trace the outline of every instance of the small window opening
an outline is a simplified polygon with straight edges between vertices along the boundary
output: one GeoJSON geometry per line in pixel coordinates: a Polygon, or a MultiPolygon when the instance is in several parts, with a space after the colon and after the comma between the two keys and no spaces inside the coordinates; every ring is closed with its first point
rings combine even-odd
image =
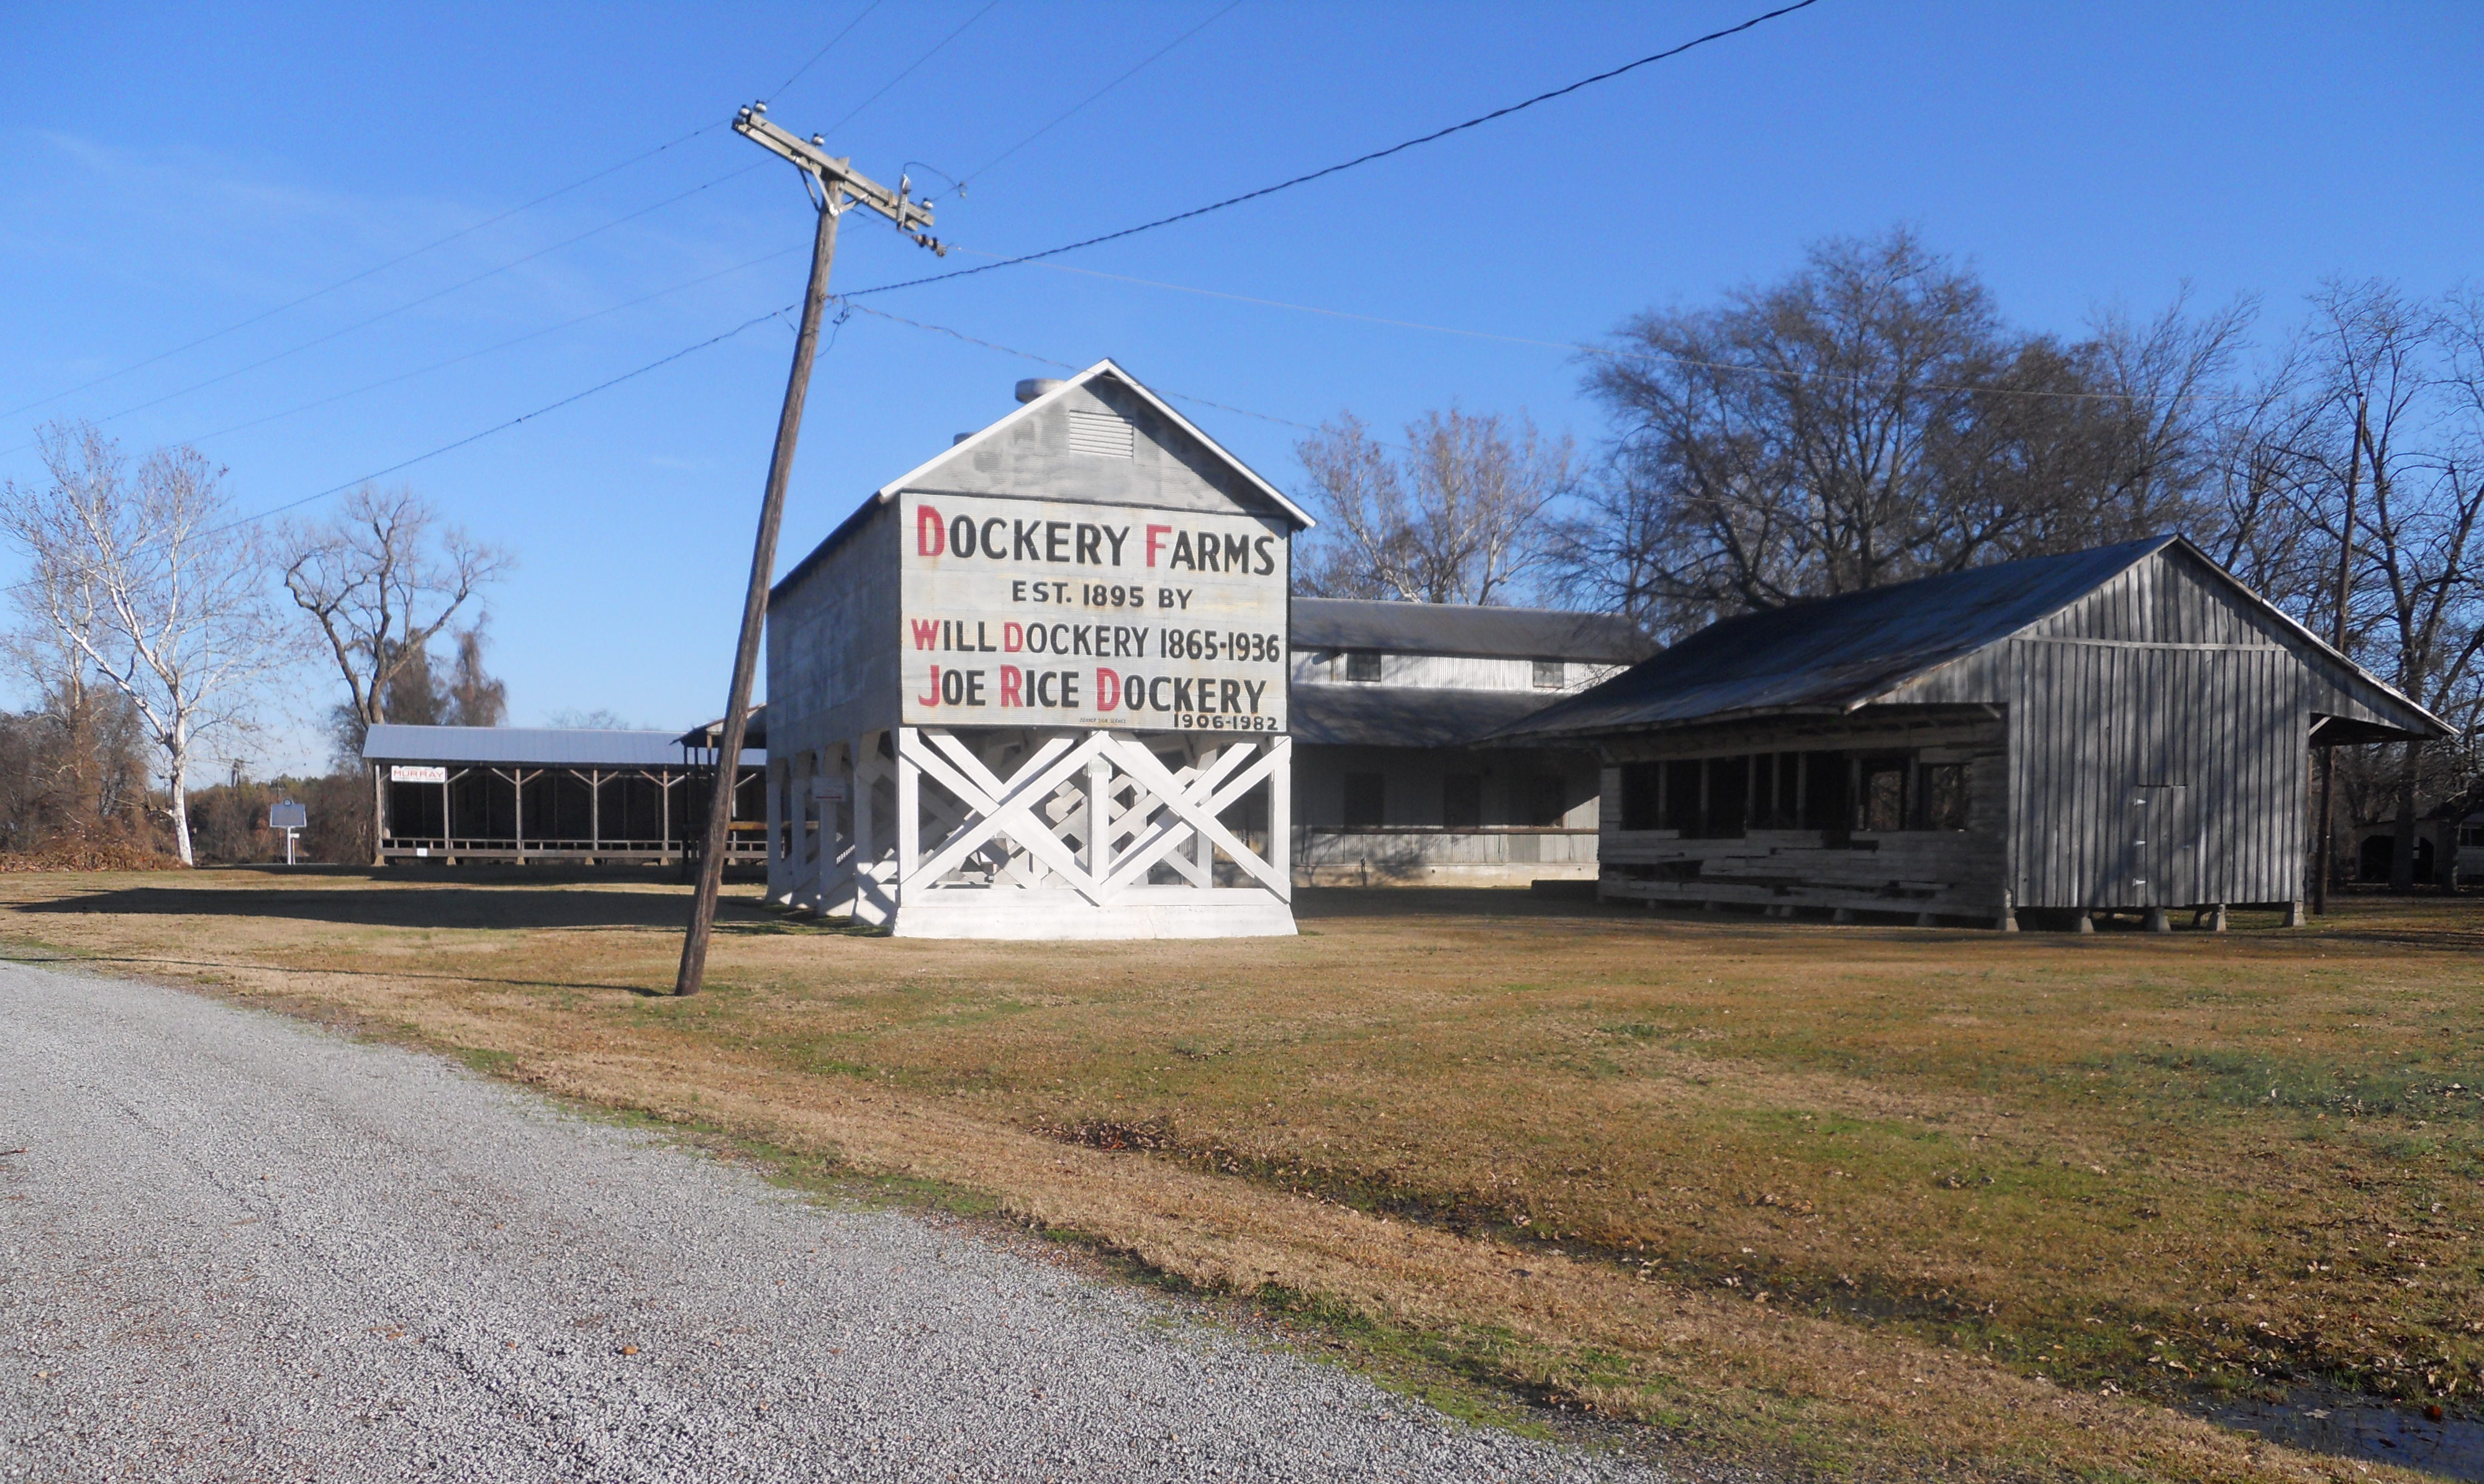
{"type": "Polygon", "coordinates": [[[1918,828],[1939,831],[1964,831],[1970,826],[1969,768],[1964,763],[1926,764],[1921,770],[1917,807],[1918,828]]]}
{"type": "Polygon", "coordinates": [[[1378,652],[1357,651],[1346,655],[1346,677],[1349,682],[1377,683],[1382,679],[1382,657],[1378,652]]]}
{"type": "Polygon", "coordinates": [[[1533,686],[1537,688],[1561,688],[1567,685],[1566,662],[1559,660],[1540,660],[1533,661],[1533,686]]]}
{"type": "Polygon", "coordinates": [[[1865,758],[1858,763],[1857,816],[1856,828],[1866,832],[1900,831],[1907,826],[1907,784],[1910,768],[1907,758],[1865,758]]]}

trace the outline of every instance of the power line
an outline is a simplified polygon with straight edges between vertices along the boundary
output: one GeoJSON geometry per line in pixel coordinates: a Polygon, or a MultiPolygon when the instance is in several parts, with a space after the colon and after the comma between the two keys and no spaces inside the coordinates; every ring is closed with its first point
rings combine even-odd
{"type": "Polygon", "coordinates": [[[960,193],[966,184],[982,175],[1071,118],[1240,6],[1245,0],[1231,0],[1227,5],[1161,47],[1074,105],[953,183],[960,193]]]}
{"type": "Polygon", "coordinates": [[[1146,223],[1039,252],[989,263],[855,291],[859,294],[883,293],[988,272],[1016,264],[1036,261],[1127,237],[1205,215],[1315,181],[1493,121],[1636,69],[1752,29],[1768,21],[1808,8],[1819,0],[1796,0],[1739,23],[1449,126],[1261,188],[1146,223]]]}
{"type": "Polygon", "coordinates": [[[823,134],[833,132],[863,111],[931,60],[998,5],[1001,0],[988,0],[984,6],[893,78],[833,123],[819,132],[823,134]]]}
{"type": "MultiPolygon", "coordinates": [[[[723,127],[729,120],[717,120],[503,211],[422,244],[397,256],[162,352],[126,364],[60,392],[0,412],[0,419],[9,418],[88,390],[198,347],[364,280],[536,207],[723,127]]],[[[875,0],[779,87],[780,93],[827,53],[885,0],[875,0]]],[[[22,451],[23,444],[6,452],[22,451]]]]}
{"type": "MultiPolygon", "coordinates": [[[[757,163],[728,173],[704,183],[434,291],[401,303],[354,323],[300,342],[263,358],[93,419],[98,423],[112,421],[248,373],[420,307],[703,192],[761,167],[757,163]]],[[[0,457],[19,452],[35,445],[31,441],[0,450],[0,457]]]]}
{"type": "Polygon", "coordinates": [[[470,226],[432,240],[387,260],[165,351],[129,364],[66,391],[0,413],[0,418],[12,418],[92,388],[195,348],[364,280],[580,188],[723,126],[726,121],[719,120],[470,226]]]}
{"type": "Polygon", "coordinates": [[[872,0],[859,13],[798,67],[781,84],[765,96],[765,100],[772,102],[831,50],[867,17],[878,9],[885,0],[872,0]]]}
{"type": "Polygon", "coordinates": [[[246,430],[436,371],[642,305],[651,301],[800,252],[799,247],[784,249],[617,304],[474,350],[275,413],[195,436],[183,442],[194,444],[246,430]]]}
{"type": "MultiPolygon", "coordinates": [[[[864,305],[851,303],[846,296],[830,295],[847,311],[863,313],[1041,364],[1074,372],[1085,367],[968,335],[949,327],[928,323],[864,305]]],[[[1150,384],[1150,389],[1168,397],[1305,431],[1319,431],[1312,425],[1226,404],[1150,384]]]]}
{"type": "MultiPolygon", "coordinates": [[[[206,537],[258,523],[428,461],[630,381],[694,353],[739,336],[759,325],[793,312],[799,305],[788,305],[746,320],[729,330],[688,346],[608,380],[492,426],[401,461],[286,502],[260,510],[198,533],[206,537]]],[[[17,591],[38,585],[31,580],[0,586],[0,592],[17,591]]]]}

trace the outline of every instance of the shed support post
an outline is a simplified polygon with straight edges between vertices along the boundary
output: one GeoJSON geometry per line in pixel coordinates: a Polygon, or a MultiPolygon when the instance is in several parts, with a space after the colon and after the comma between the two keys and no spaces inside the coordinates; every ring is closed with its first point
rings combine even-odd
{"type": "Polygon", "coordinates": [[[895,758],[896,777],[895,866],[891,883],[894,907],[904,906],[904,882],[917,870],[920,841],[920,769],[909,754],[908,742],[913,740],[914,729],[901,728],[897,735],[899,742],[895,758]]]}
{"type": "Polygon", "coordinates": [[[768,783],[766,823],[768,847],[765,900],[772,904],[787,900],[792,865],[788,841],[785,837],[787,825],[785,802],[794,769],[788,760],[771,756],[767,771],[768,783]]]}
{"type": "Polygon", "coordinates": [[[2228,931],[2228,904],[2223,903],[2214,904],[2210,916],[2208,931],[2223,933],[2228,931]]]}
{"type": "Polygon", "coordinates": [[[2076,918],[2075,931],[2082,934],[2092,934],[2096,931],[2092,912],[2082,910],[2076,918]]]}
{"type": "Polygon", "coordinates": [[[2308,918],[2305,902],[2298,899],[2287,903],[2282,925],[2287,928],[2301,928],[2307,926],[2308,918]]]}
{"type": "Polygon", "coordinates": [[[2015,908],[2013,892],[2004,891],[2002,898],[2002,908],[1995,926],[1998,931],[2006,932],[2015,932],[2019,931],[2015,908]]]}
{"type": "Polygon", "coordinates": [[[1270,738],[1267,743],[1272,752],[1281,754],[1269,776],[1269,859],[1286,884],[1282,898],[1290,904],[1294,877],[1291,856],[1291,743],[1289,735],[1270,738]]]}
{"type": "Polygon", "coordinates": [[[2147,932],[2154,933],[2169,933],[2173,931],[2167,910],[2161,906],[2152,906],[2146,909],[2145,926],[2147,932]]]}
{"type": "MultiPolygon", "coordinates": [[[[385,863],[381,846],[387,835],[387,819],[385,805],[385,787],[381,770],[376,765],[371,768],[373,786],[373,799],[372,816],[373,825],[371,865],[376,867],[385,863]]],[[[446,823],[444,818],[444,833],[446,823]]]]}
{"type": "Polygon", "coordinates": [[[780,761],[771,760],[771,769],[782,769],[782,789],[771,792],[771,807],[780,818],[770,825],[771,843],[781,837],[786,862],[782,899],[790,904],[824,912],[824,873],[814,863],[826,854],[828,834],[825,806],[819,796],[825,749],[799,752],[780,761]]]}
{"type": "Polygon", "coordinates": [[[589,769],[586,774],[590,793],[590,848],[588,864],[598,864],[600,855],[600,796],[603,775],[600,770],[589,769]]]}

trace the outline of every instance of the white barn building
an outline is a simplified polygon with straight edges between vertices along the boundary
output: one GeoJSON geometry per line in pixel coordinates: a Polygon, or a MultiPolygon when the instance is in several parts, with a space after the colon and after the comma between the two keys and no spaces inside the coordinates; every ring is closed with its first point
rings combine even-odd
{"type": "Polygon", "coordinates": [[[1311,523],[1292,501],[1109,360],[1066,380],[1020,383],[1020,407],[878,489],[771,589],[767,643],[769,887],[771,898],[887,925],[896,935],[1009,938],[1235,936],[1292,933],[1286,615],[1292,535],[1311,523]]]}
{"type": "Polygon", "coordinates": [[[1292,607],[1295,877],[1300,884],[1514,884],[1596,877],[1600,775],[1595,752],[1583,746],[1480,744],[1482,739],[1613,675],[1651,653],[1651,641],[1626,618],[1552,610],[1296,597],[1292,607]]]}

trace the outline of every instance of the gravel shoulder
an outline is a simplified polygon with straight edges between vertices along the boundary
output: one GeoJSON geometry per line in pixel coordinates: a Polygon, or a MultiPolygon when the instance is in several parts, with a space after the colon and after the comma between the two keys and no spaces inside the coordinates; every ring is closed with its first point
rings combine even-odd
{"type": "Polygon", "coordinates": [[[1466,1426],[1349,1374],[1198,1324],[1162,1302],[898,1213],[824,1210],[655,1137],[581,1119],[443,1062],[151,985],[0,964],[0,1478],[658,1480],[784,1479],[1657,1479],[1646,1466],[1466,1426]]]}

